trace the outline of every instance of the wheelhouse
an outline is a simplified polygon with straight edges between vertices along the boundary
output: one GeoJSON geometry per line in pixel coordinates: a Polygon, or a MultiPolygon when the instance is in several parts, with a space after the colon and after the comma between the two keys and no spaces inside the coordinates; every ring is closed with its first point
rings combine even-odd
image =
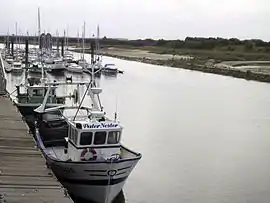
{"type": "Polygon", "coordinates": [[[69,127],[68,138],[68,152],[69,158],[73,161],[80,161],[103,160],[107,160],[111,158],[116,155],[120,159],[120,142],[121,138],[122,128],[117,122],[107,121],[103,121],[101,122],[93,122],[89,123],[85,122],[77,122],[73,124],[70,123],[69,127]]]}
{"type": "MultiPolygon", "coordinates": [[[[47,89],[48,88],[44,86],[35,85],[31,86],[26,87],[28,88],[23,88],[23,91],[22,88],[24,86],[16,86],[17,90],[17,94],[18,102],[21,103],[42,103],[43,100],[45,96],[47,89]]],[[[64,104],[65,100],[65,99],[60,97],[56,97],[56,87],[52,87],[52,90],[48,98],[48,102],[51,103],[64,104]]]]}
{"type": "Polygon", "coordinates": [[[19,62],[14,62],[13,65],[13,67],[18,68],[19,68],[23,65],[19,62]]]}

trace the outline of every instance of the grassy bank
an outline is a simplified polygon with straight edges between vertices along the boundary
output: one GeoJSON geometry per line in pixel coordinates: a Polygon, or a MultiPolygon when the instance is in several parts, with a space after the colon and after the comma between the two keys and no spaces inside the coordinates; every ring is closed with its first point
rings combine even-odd
{"type": "MultiPolygon", "coordinates": [[[[226,65],[225,66],[221,65],[217,66],[216,64],[221,63],[219,62],[223,61],[220,57],[218,60],[210,57],[203,57],[197,52],[198,56],[192,55],[192,58],[186,59],[180,59],[176,56],[185,56],[183,55],[170,55],[166,52],[166,59],[162,58],[162,54],[156,53],[148,50],[142,49],[135,49],[115,47],[113,48],[104,48],[100,51],[103,55],[121,59],[141,62],[150,64],[167,66],[176,68],[180,68],[190,70],[222,75],[245,79],[248,80],[253,80],[263,82],[270,82],[270,71],[263,69],[238,69],[232,66],[226,65]]],[[[253,61],[248,64],[251,65],[258,63],[257,61],[253,61]]],[[[239,62],[239,64],[244,65],[246,64],[244,60],[243,62],[239,62]]],[[[84,52],[88,53],[91,51],[87,50],[84,52]]],[[[231,61],[235,58],[230,58],[231,61]]],[[[185,54],[182,51],[181,54],[185,54]]],[[[253,60],[256,58],[252,58],[253,60]]]]}

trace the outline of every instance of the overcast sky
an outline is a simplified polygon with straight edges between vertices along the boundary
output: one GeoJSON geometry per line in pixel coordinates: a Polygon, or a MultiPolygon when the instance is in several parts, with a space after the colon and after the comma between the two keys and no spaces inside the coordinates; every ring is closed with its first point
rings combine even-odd
{"type": "Polygon", "coordinates": [[[229,38],[233,37],[244,38],[259,38],[265,40],[270,41],[270,0],[1,0],[0,34],[5,34],[9,28],[10,33],[15,33],[15,22],[18,22],[18,32],[26,33],[28,29],[30,34],[37,33],[37,8],[40,7],[41,13],[41,30],[55,34],[57,29],[63,36],[63,30],[68,28],[69,35],[76,36],[78,30],[82,30],[83,21],[86,21],[86,36],[92,35],[95,32],[97,23],[100,25],[100,36],[135,39],[136,38],[146,38],[183,39],[187,36],[218,37],[216,36],[229,38]]]}

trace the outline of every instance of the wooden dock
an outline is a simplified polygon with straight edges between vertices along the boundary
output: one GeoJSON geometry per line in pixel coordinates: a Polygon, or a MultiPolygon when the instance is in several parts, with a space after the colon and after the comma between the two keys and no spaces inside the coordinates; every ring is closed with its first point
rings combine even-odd
{"type": "MultiPolygon", "coordinates": [[[[72,201],[65,190],[57,180],[50,170],[46,168],[45,160],[41,153],[37,147],[34,138],[28,133],[28,129],[25,123],[23,122],[20,114],[7,96],[0,95],[0,203],[72,203],[72,201]]],[[[0,69],[0,79],[3,79],[3,73],[0,69]]]]}

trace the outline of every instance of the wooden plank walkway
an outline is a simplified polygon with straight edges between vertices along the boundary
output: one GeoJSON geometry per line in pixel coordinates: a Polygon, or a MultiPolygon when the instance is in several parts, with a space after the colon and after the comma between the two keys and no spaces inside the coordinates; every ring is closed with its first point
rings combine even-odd
{"type": "MultiPolygon", "coordinates": [[[[73,202],[49,169],[47,169],[44,158],[41,153],[37,148],[33,137],[28,134],[28,129],[25,123],[23,122],[20,114],[7,96],[0,96],[0,203],[71,203],[73,202]]],[[[1,77],[1,70],[0,75],[1,77]]]]}

